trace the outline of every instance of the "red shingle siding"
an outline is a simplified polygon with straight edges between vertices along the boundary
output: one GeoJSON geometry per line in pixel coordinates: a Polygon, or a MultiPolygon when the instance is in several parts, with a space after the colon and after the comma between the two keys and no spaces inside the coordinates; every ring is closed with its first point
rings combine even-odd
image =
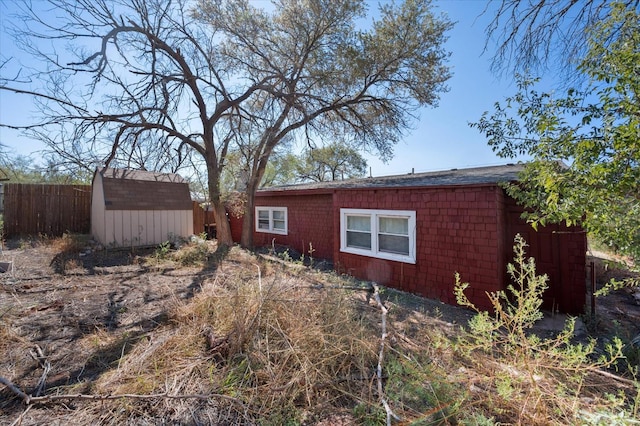
{"type": "Polygon", "coordinates": [[[587,240],[585,231],[581,228],[576,226],[568,227],[562,224],[553,224],[542,227],[538,227],[537,231],[519,217],[523,210],[513,199],[507,198],[505,204],[508,232],[505,247],[505,256],[510,262],[513,256],[512,249],[514,236],[519,232],[528,243],[527,256],[535,258],[537,274],[547,274],[549,287],[543,296],[543,308],[576,315],[584,312],[586,293],[586,258],[587,240]]]}
{"type": "Polygon", "coordinates": [[[260,206],[277,207],[287,207],[288,235],[254,232],[254,245],[259,246],[271,246],[272,242],[281,245],[286,245],[308,256],[310,247],[312,244],[314,258],[331,259],[333,254],[333,242],[334,236],[339,230],[334,231],[332,195],[328,194],[314,195],[298,195],[293,197],[285,196],[263,197],[258,193],[255,200],[256,207],[260,206]]]}
{"type": "MultiPolygon", "coordinates": [[[[503,288],[502,272],[498,269],[502,262],[502,245],[499,239],[502,232],[501,212],[499,204],[501,190],[493,185],[483,187],[357,190],[339,191],[336,195],[336,223],[339,223],[339,208],[416,210],[417,259],[415,265],[384,260],[339,252],[339,242],[334,253],[334,261],[341,272],[346,272],[363,279],[373,280],[379,283],[440,300],[447,303],[455,304],[453,289],[455,271],[459,272],[463,280],[473,284],[468,293],[472,301],[482,308],[488,308],[485,291],[495,291],[503,288]]],[[[337,228],[336,237],[340,234],[337,228]]]]}
{"type": "Polygon", "coordinates": [[[314,246],[314,257],[333,260],[336,271],[452,304],[456,303],[453,292],[455,272],[459,272],[463,281],[471,283],[466,294],[479,309],[491,309],[486,293],[504,289],[507,281],[506,263],[512,261],[513,238],[516,232],[522,233],[529,245],[529,255],[536,257],[539,272],[550,274],[550,288],[545,294],[545,306],[574,314],[582,312],[584,307],[586,234],[578,227],[548,226],[536,232],[519,218],[522,209],[496,185],[484,184],[464,186],[439,186],[380,188],[341,188],[326,192],[303,191],[257,194],[256,206],[288,207],[288,236],[254,232],[255,246],[270,246],[274,238],[276,244],[287,245],[308,255],[309,241],[314,246]],[[416,212],[416,264],[411,264],[340,252],[340,208],[388,210],[408,210],[416,212]]]}

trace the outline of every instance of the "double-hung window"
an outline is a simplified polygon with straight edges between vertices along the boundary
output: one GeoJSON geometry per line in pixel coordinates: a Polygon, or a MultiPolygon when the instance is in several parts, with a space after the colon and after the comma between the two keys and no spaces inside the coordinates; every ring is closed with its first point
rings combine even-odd
{"type": "Polygon", "coordinates": [[[416,257],[416,211],[355,209],[340,209],[341,221],[341,251],[356,254],[410,263],[415,263],[416,257]]]}
{"type": "Polygon", "coordinates": [[[264,207],[260,206],[255,208],[255,226],[256,232],[261,232],[287,235],[287,207],[264,207]]]}

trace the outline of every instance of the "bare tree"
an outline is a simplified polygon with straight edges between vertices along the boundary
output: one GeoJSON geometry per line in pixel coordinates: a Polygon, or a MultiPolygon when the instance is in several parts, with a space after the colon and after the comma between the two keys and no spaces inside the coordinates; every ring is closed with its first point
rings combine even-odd
{"type": "MultiPolygon", "coordinates": [[[[524,74],[547,70],[552,63],[568,76],[574,75],[577,66],[586,53],[588,32],[595,24],[605,19],[610,13],[611,2],[607,0],[501,0],[494,17],[487,28],[486,50],[494,40],[498,45],[492,60],[492,69],[496,72],[509,71],[524,74]]],[[[640,7],[640,0],[619,0],[628,8],[640,7]]],[[[488,3],[484,13],[493,13],[492,3],[488,3]]]]}
{"type": "Polygon", "coordinates": [[[419,106],[435,105],[449,75],[442,46],[450,22],[433,16],[428,0],[407,0],[396,6],[382,6],[380,19],[368,30],[357,30],[356,21],[365,16],[365,0],[278,0],[269,11],[251,5],[247,0],[48,0],[48,14],[39,2],[36,9],[28,2],[24,3],[26,29],[17,33],[31,52],[45,61],[39,73],[31,76],[31,81],[46,79],[41,100],[43,119],[35,128],[52,149],[71,160],[101,164],[122,164],[144,168],[150,161],[154,168],[178,168],[189,155],[201,155],[206,166],[210,198],[218,226],[217,237],[223,245],[232,241],[221,198],[220,179],[228,152],[242,150],[248,154],[247,207],[242,244],[250,247],[254,196],[275,147],[291,138],[316,138],[329,134],[339,134],[362,147],[389,157],[397,140],[410,123],[419,106]],[[55,50],[57,46],[71,47],[71,51],[55,50]]]}

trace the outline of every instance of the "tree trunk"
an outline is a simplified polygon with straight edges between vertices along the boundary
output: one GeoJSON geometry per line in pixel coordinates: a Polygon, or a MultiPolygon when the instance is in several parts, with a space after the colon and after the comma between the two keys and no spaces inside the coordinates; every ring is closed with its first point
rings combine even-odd
{"type": "Polygon", "coordinates": [[[233,244],[233,238],[232,238],[230,225],[226,213],[226,209],[222,202],[219,199],[217,203],[212,201],[213,212],[216,224],[216,239],[218,242],[219,247],[223,245],[229,246],[233,244]]]}
{"type": "Polygon", "coordinates": [[[253,247],[253,233],[255,209],[255,195],[264,174],[266,168],[266,164],[272,149],[272,145],[264,150],[266,152],[247,182],[246,194],[247,198],[245,206],[245,213],[243,219],[243,223],[241,239],[241,247],[252,249],[253,247]]]}
{"type": "Polygon", "coordinates": [[[253,229],[255,209],[254,207],[255,199],[255,189],[253,190],[248,187],[247,190],[247,198],[245,210],[243,218],[242,230],[241,239],[241,246],[245,248],[252,249],[254,244],[253,239],[253,229]]]}
{"type": "Polygon", "coordinates": [[[225,207],[221,199],[219,187],[219,172],[214,160],[207,158],[208,183],[210,200],[213,210],[216,226],[216,239],[219,246],[231,246],[233,243],[230,226],[226,213],[225,207]]]}

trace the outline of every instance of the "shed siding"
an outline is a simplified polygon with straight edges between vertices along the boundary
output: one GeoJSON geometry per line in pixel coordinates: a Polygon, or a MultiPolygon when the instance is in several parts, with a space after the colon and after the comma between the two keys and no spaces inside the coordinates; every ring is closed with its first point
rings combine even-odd
{"type": "Polygon", "coordinates": [[[287,245],[308,256],[311,243],[313,250],[312,256],[316,258],[331,259],[333,255],[335,234],[340,231],[334,227],[334,221],[332,197],[330,194],[311,194],[313,195],[263,197],[257,196],[255,202],[256,207],[262,206],[279,207],[287,207],[288,223],[288,231],[287,235],[264,233],[254,231],[254,242],[256,246],[271,246],[272,241],[276,244],[287,245]]]}
{"type": "Polygon", "coordinates": [[[156,214],[152,216],[153,224],[153,241],[158,241],[162,240],[162,236],[164,235],[162,231],[162,225],[161,215],[156,214]]]}
{"type": "Polygon", "coordinates": [[[107,234],[110,238],[108,243],[117,246],[143,246],[156,245],[178,237],[185,237],[193,233],[193,212],[172,210],[168,211],[118,210],[106,210],[106,226],[107,234]]]}

